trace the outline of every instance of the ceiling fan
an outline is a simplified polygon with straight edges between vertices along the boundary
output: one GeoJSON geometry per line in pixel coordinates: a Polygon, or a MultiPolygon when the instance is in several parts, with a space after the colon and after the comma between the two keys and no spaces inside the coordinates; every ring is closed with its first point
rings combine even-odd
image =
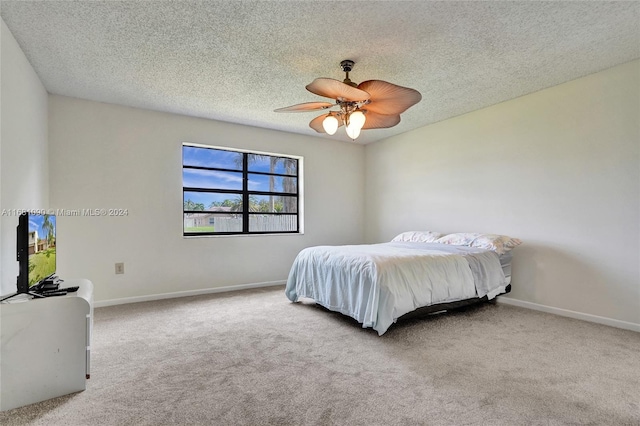
{"type": "Polygon", "coordinates": [[[320,96],[335,99],[335,103],[327,102],[308,102],[277,109],[274,112],[303,112],[321,110],[337,107],[338,111],[332,111],[314,118],[309,125],[317,132],[333,135],[340,126],[344,125],[348,135],[353,141],[359,136],[362,129],[390,128],[400,123],[400,114],[420,101],[422,97],[418,91],[379,80],[368,80],[356,85],[349,78],[349,74],[355,63],[351,60],[343,60],[340,65],[347,77],[342,81],[329,78],[316,78],[313,82],[306,86],[307,90],[320,96]]]}

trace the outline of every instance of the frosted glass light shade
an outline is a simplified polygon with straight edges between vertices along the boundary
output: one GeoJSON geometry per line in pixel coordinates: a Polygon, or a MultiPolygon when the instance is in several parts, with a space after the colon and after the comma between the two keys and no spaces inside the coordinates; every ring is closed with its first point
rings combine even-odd
{"type": "Polygon", "coordinates": [[[365,114],[361,111],[357,110],[350,114],[349,119],[349,126],[352,127],[356,128],[360,130],[364,126],[366,119],[365,114]]]}
{"type": "Polygon", "coordinates": [[[346,131],[348,136],[353,140],[354,140],[360,135],[361,129],[351,125],[346,127],[346,131]]]}
{"type": "Polygon", "coordinates": [[[332,135],[336,132],[339,125],[338,119],[334,116],[333,115],[329,115],[323,120],[322,124],[324,129],[327,134],[332,135]]]}

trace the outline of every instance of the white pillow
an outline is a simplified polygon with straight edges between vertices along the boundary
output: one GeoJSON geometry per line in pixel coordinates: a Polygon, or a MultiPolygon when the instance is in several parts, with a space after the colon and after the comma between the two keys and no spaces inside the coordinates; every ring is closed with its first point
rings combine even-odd
{"type": "Polygon", "coordinates": [[[439,238],[436,242],[444,244],[456,245],[467,246],[471,246],[472,242],[482,234],[476,233],[452,233],[439,238]]]}
{"type": "Polygon", "coordinates": [[[460,245],[486,249],[494,251],[500,255],[502,255],[518,245],[522,244],[521,240],[507,236],[494,234],[472,233],[455,233],[453,234],[449,234],[443,237],[439,238],[436,242],[445,244],[460,245]]]}
{"type": "Polygon", "coordinates": [[[398,235],[392,239],[392,242],[434,242],[445,234],[431,231],[408,231],[410,232],[405,232],[398,235]]]}

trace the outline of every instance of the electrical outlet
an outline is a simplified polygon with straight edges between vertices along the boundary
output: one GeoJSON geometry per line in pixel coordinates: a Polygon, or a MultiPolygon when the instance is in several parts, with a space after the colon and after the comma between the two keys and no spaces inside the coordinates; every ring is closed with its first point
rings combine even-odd
{"type": "Polygon", "coordinates": [[[124,263],[116,263],[115,266],[115,273],[118,274],[124,274],[124,263]]]}

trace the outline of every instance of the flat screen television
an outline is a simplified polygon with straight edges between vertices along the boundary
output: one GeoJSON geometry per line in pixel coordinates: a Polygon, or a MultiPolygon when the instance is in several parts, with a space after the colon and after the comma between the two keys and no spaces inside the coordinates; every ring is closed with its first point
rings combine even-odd
{"type": "Polygon", "coordinates": [[[53,280],[56,269],[56,215],[24,213],[19,216],[17,231],[17,260],[19,264],[19,274],[17,278],[17,292],[0,300],[4,300],[19,294],[29,294],[36,297],[43,297],[32,290],[40,288],[48,281],[53,280]]]}

